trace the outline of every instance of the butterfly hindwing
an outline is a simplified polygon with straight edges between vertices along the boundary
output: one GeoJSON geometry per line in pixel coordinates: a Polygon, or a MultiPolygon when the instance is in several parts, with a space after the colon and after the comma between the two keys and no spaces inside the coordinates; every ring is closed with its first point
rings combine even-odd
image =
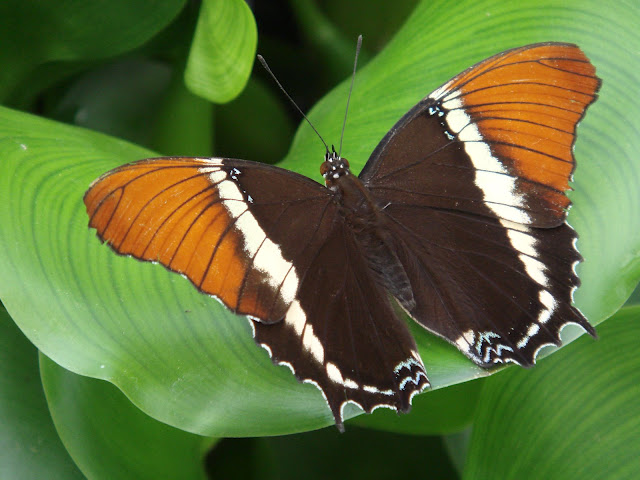
{"type": "Polygon", "coordinates": [[[354,238],[343,222],[336,222],[331,233],[319,250],[302,280],[299,295],[290,307],[283,322],[271,326],[253,321],[255,341],[267,348],[274,362],[288,365],[299,380],[315,384],[323,393],[331,409],[338,427],[342,429],[344,405],[351,401],[369,413],[378,407],[385,406],[404,412],[409,410],[412,396],[429,385],[423,364],[414,341],[406,325],[396,316],[386,293],[374,280],[354,238]]]}
{"type": "Polygon", "coordinates": [[[583,316],[572,304],[574,291],[580,283],[574,269],[581,257],[573,246],[576,232],[567,225],[548,229],[532,228],[515,223],[449,210],[426,210],[405,205],[391,205],[385,210],[393,220],[398,254],[414,287],[415,307],[407,312],[421,325],[452,343],[475,362],[483,366],[510,361],[526,366],[533,364],[541,346],[560,343],[559,333],[565,323],[576,323],[592,334],[596,333],[583,316]]]}

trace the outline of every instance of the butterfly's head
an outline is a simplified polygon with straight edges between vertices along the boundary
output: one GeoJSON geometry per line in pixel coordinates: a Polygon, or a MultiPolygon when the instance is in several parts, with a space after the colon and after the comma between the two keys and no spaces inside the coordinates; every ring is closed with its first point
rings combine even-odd
{"type": "Polygon", "coordinates": [[[350,174],[350,169],[348,160],[341,157],[334,150],[326,153],[324,162],[320,165],[320,171],[325,180],[327,188],[333,189],[337,188],[336,183],[340,177],[350,174]]]}

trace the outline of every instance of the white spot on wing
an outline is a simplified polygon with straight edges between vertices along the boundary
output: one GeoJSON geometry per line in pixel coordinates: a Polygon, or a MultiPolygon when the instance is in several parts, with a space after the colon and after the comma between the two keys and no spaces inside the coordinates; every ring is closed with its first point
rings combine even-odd
{"type": "MultiPolygon", "coordinates": [[[[508,175],[496,173],[492,171],[480,170],[475,164],[476,170],[475,175],[475,183],[483,192],[485,202],[489,202],[492,204],[504,205],[514,207],[522,207],[525,200],[516,193],[516,178],[508,175]]],[[[488,207],[493,209],[495,205],[488,207]]]]}
{"type": "Polygon", "coordinates": [[[335,383],[344,384],[344,380],[340,371],[336,365],[331,362],[328,362],[325,367],[329,379],[335,383]]]}
{"type": "Polygon", "coordinates": [[[527,331],[527,332],[523,338],[518,342],[516,346],[520,349],[524,348],[528,343],[529,340],[540,331],[540,326],[536,323],[533,324],[531,324],[527,331]]]}
{"type": "Polygon", "coordinates": [[[539,293],[539,299],[542,304],[545,308],[541,311],[538,317],[538,323],[542,324],[546,323],[550,318],[557,306],[557,303],[553,296],[546,290],[541,290],[539,293]]]}
{"type": "Polygon", "coordinates": [[[455,344],[457,348],[464,352],[468,352],[470,348],[470,346],[466,341],[463,336],[461,336],[456,339],[455,344]]]}
{"type": "Polygon", "coordinates": [[[391,396],[395,393],[393,391],[389,389],[385,390],[381,390],[374,386],[368,385],[363,385],[363,390],[369,393],[380,394],[391,396]]]}
{"type": "MultiPolygon", "coordinates": [[[[295,281],[297,290],[297,275],[293,272],[289,274],[293,267],[291,263],[287,261],[281,256],[281,252],[278,246],[269,239],[265,237],[254,259],[254,267],[261,271],[268,273],[269,282],[274,288],[278,288],[285,278],[291,278],[290,282],[295,281]]],[[[291,297],[289,290],[284,291],[280,289],[281,295],[286,302],[292,301],[292,298],[285,298],[285,292],[287,297],[291,297]]]]}
{"type": "MultiPolygon", "coordinates": [[[[263,242],[266,236],[263,231],[259,227],[257,223],[249,211],[245,209],[238,213],[237,208],[227,208],[230,213],[233,209],[233,217],[237,219],[234,226],[234,229],[239,231],[243,234],[244,240],[244,249],[249,257],[254,257],[263,242]]],[[[237,206],[239,203],[226,200],[222,202],[224,203],[226,208],[228,203],[236,203],[237,206]]],[[[221,185],[227,184],[229,182],[224,181],[221,185]]]]}
{"type": "Polygon", "coordinates": [[[298,300],[294,300],[291,304],[286,314],[285,319],[285,323],[293,327],[295,331],[298,336],[302,335],[303,330],[306,323],[306,316],[299,303],[298,300]]]}
{"type": "Polygon", "coordinates": [[[532,324],[529,328],[527,332],[527,334],[530,338],[531,337],[538,333],[540,329],[540,326],[537,324],[532,324]]]}
{"type": "Polygon", "coordinates": [[[437,89],[432,92],[427,98],[430,98],[436,100],[440,98],[449,88],[450,81],[446,83],[437,89]]]}
{"type": "Polygon", "coordinates": [[[546,268],[544,264],[536,259],[520,253],[519,257],[525,267],[525,269],[530,278],[531,278],[535,281],[540,285],[544,287],[548,287],[548,279],[545,272],[546,268]]]}
{"type": "Polygon", "coordinates": [[[346,386],[348,388],[354,389],[358,389],[359,387],[357,383],[353,380],[348,378],[345,378],[344,381],[344,386],[346,386]]]}
{"type": "Polygon", "coordinates": [[[199,169],[199,173],[208,174],[210,181],[215,185],[216,185],[226,180],[227,176],[225,172],[218,167],[204,167],[199,169]]]}
{"type": "MultiPolygon", "coordinates": [[[[500,220],[501,225],[506,228],[508,238],[514,249],[520,252],[518,257],[524,266],[528,276],[541,286],[545,287],[549,287],[549,280],[546,273],[546,267],[541,261],[537,260],[539,253],[537,249],[538,245],[538,241],[531,233],[531,229],[524,225],[505,220],[500,220]]],[[[543,323],[547,321],[551,315],[555,306],[555,302],[546,290],[541,290],[540,295],[544,293],[548,295],[554,303],[553,307],[549,307],[540,297],[540,299],[547,308],[540,313],[538,322],[543,323]]]]}
{"type": "Polygon", "coordinates": [[[531,233],[531,229],[526,225],[525,225],[507,220],[501,219],[500,222],[502,226],[510,230],[515,230],[519,232],[527,233],[531,233]]]}
{"type": "Polygon", "coordinates": [[[475,334],[473,330],[468,330],[461,335],[455,342],[456,346],[461,350],[465,352],[469,352],[474,344],[475,340],[475,334]]]}
{"type": "Polygon", "coordinates": [[[325,367],[327,374],[328,378],[335,383],[339,384],[351,389],[358,389],[359,387],[357,383],[353,380],[348,378],[344,378],[339,368],[332,362],[328,362],[325,367]]]}
{"type": "MultiPolygon", "coordinates": [[[[540,326],[549,320],[557,307],[557,303],[553,296],[546,290],[541,290],[539,293],[539,299],[544,308],[540,312],[537,319],[538,323],[531,324],[523,338],[517,343],[517,348],[524,348],[532,337],[536,335],[540,330],[540,326]]],[[[539,347],[534,355],[534,362],[535,360],[535,356],[541,347],[539,347]]]]}
{"type": "Polygon", "coordinates": [[[531,257],[538,257],[537,245],[538,241],[534,236],[524,232],[528,230],[522,230],[512,229],[510,225],[518,225],[501,219],[501,223],[507,230],[507,235],[512,246],[518,251],[531,257]]]}
{"type": "Polygon", "coordinates": [[[459,97],[444,102],[443,107],[447,109],[446,120],[448,126],[464,143],[464,147],[476,170],[475,184],[481,189],[486,206],[494,212],[498,217],[525,224],[531,221],[530,217],[522,208],[525,204],[525,200],[517,191],[516,178],[507,174],[507,170],[501,162],[493,156],[487,143],[483,141],[483,137],[478,128],[464,110],[462,101],[459,97]]]}
{"type": "Polygon", "coordinates": [[[283,299],[286,303],[293,301],[297,292],[299,281],[295,269],[291,268],[287,274],[280,288],[280,294],[283,299]]]}
{"type": "Polygon", "coordinates": [[[477,169],[486,173],[503,174],[508,176],[508,172],[502,163],[501,163],[493,156],[489,147],[482,139],[481,135],[478,129],[475,125],[471,125],[462,131],[462,133],[471,131],[475,133],[472,135],[466,134],[460,139],[468,143],[465,144],[465,149],[470,156],[473,156],[474,166],[477,169]],[[468,140],[464,137],[473,138],[476,140],[468,140]]]}
{"type": "MultiPolygon", "coordinates": [[[[450,111],[446,113],[446,119],[447,123],[453,132],[457,134],[470,124],[470,118],[465,113],[462,109],[462,102],[458,99],[454,102],[447,102],[442,106],[446,109],[450,111]]],[[[466,135],[472,135],[470,132],[466,135]]]]}
{"type": "Polygon", "coordinates": [[[307,324],[304,330],[302,341],[303,346],[313,357],[318,363],[324,363],[324,349],[318,337],[314,333],[312,325],[307,324]]]}

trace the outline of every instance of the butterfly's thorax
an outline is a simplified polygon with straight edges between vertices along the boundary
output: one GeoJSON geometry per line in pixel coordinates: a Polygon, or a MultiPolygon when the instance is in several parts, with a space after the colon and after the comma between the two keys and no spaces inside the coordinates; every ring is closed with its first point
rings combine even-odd
{"type": "Polygon", "coordinates": [[[395,251],[395,244],[387,224],[388,220],[378,203],[367,188],[357,176],[350,173],[348,161],[334,153],[327,155],[321,168],[327,187],[335,193],[335,197],[346,224],[353,233],[353,237],[360,247],[378,283],[389,291],[409,311],[414,305],[414,298],[408,277],[395,251]]]}

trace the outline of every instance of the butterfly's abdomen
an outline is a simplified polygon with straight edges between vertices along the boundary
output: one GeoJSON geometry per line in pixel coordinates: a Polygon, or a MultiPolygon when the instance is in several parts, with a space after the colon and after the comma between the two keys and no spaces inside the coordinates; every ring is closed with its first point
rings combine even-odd
{"type": "Polygon", "coordinates": [[[411,285],[408,276],[395,251],[393,239],[386,224],[386,218],[370,193],[358,178],[352,175],[344,175],[336,183],[338,193],[337,197],[341,207],[341,211],[354,236],[355,240],[359,244],[373,276],[379,284],[387,290],[409,311],[415,306],[415,302],[411,285]]]}

